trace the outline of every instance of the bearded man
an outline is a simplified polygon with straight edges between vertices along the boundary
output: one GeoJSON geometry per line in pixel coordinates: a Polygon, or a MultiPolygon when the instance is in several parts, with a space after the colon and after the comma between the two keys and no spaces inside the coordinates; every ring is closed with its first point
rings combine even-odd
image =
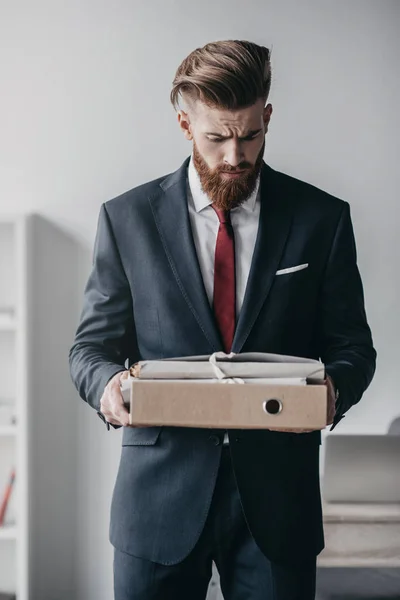
{"type": "Polygon", "coordinates": [[[192,143],[192,153],[177,171],[133,189],[101,206],[92,270],[85,292],[83,312],[70,355],[71,375],[80,394],[100,415],[108,426],[123,427],[121,459],[112,500],[110,538],[114,548],[114,591],[116,600],[204,600],[214,562],[218,569],[225,600],[311,600],[315,597],[316,557],[324,547],[319,477],[320,431],[221,430],[175,427],[130,427],[119,384],[128,366],[140,360],[211,354],[215,352],[267,352],[321,359],[326,366],[328,395],[327,425],[335,426],[350,407],[359,401],[374,375],[376,357],[366,316],[348,203],[271,168],[263,161],[265,142],[273,106],[267,102],[272,78],[269,49],[247,41],[213,42],[191,53],[178,68],[170,95],[184,136],[192,143]]]}

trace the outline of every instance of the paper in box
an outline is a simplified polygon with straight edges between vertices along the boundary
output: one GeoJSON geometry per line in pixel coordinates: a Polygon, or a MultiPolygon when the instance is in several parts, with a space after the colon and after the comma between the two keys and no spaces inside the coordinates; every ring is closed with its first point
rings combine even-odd
{"type": "Polygon", "coordinates": [[[122,382],[122,391],[125,402],[130,405],[130,424],[135,425],[161,425],[231,429],[295,428],[322,429],[326,426],[327,408],[327,389],[323,382],[325,378],[325,368],[321,362],[303,358],[261,353],[227,354],[220,352],[209,356],[200,356],[138,362],[130,370],[132,376],[122,382]]]}

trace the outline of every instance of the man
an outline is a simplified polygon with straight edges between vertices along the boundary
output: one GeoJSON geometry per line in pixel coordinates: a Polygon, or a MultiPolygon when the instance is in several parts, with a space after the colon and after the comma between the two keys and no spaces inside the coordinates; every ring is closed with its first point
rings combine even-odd
{"type": "Polygon", "coordinates": [[[178,111],[178,122],[186,138],[193,143],[193,153],[176,172],[138,187],[101,206],[93,266],[86,290],[82,317],[70,355],[71,374],[80,394],[110,425],[123,426],[122,454],[112,501],[110,536],[114,548],[114,587],[116,600],[204,600],[214,561],[218,568],[224,597],[229,600],[311,600],[315,595],[316,556],[324,546],[319,481],[320,431],[228,431],[165,427],[130,428],[120,392],[120,380],[127,375],[126,366],[140,360],[228,352],[269,352],[321,359],[326,366],[329,401],[327,424],[336,425],[350,407],[359,401],[375,370],[375,354],[366,317],[348,203],[276,171],[262,161],[272,106],[267,103],[271,79],[269,50],[249,42],[227,41],[208,44],[189,55],[178,68],[170,97],[175,107],[182,98],[186,108],[178,111]]]}

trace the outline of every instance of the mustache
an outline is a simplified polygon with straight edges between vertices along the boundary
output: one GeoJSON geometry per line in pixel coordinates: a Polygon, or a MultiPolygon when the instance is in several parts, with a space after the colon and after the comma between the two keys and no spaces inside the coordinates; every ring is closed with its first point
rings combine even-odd
{"type": "Polygon", "coordinates": [[[253,167],[254,166],[247,163],[244,163],[239,166],[235,168],[234,167],[222,166],[217,168],[216,171],[218,173],[239,173],[243,171],[247,170],[253,167]]]}

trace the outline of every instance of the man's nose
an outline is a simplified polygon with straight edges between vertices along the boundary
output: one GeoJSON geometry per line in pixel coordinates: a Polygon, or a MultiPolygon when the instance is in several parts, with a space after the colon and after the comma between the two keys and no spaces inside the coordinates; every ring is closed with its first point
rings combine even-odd
{"type": "Polygon", "coordinates": [[[225,153],[224,162],[232,167],[237,168],[244,160],[244,156],[241,144],[235,142],[230,145],[227,149],[225,153]]]}

